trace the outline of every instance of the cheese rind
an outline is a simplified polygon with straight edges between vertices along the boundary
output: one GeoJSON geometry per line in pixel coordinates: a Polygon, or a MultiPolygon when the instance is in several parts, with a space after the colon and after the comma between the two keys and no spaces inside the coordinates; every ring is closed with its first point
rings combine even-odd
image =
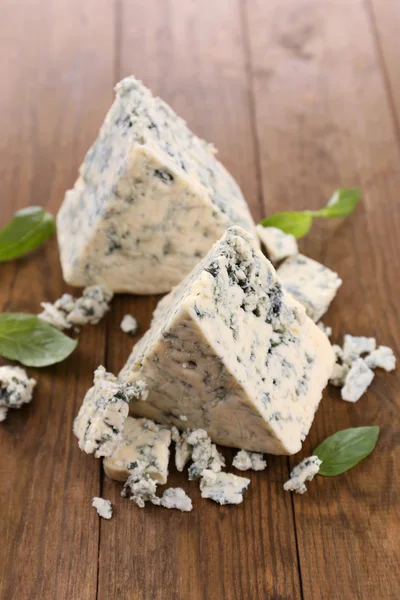
{"type": "Polygon", "coordinates": [[[214,442],[224,445],[277,454],[290,454],[298,451],[309,430],[324,388],[332,371],[334,356],[328,339],[305,314],[304,308],[285,292],[270,262],[264,257],[253,238],[236,226],[230,229],[180,286],[172,292],[153,322],[152,326],[135,347],[120,376],[122,382],[144,379],[149,387],[147,402],[131,402],[132,413],[181,428],[205,429],[214,442]],[[188,418],[184,424],[178,417],[183,414],[188,418]]]}
{"type": "Polygon", "coordinates": [[[166,292],[179,282],[207,252],[229,225],[238,224],[251,232],[255,228],[246,203],[237,184],[215,157],[214,149],[191,133],[184,122],[161,100],[152,96],[151,92],[132,76],[117,84],[115,101],[108,113],[95,142],[88,152],[80,169],[80,175],[73,189],[67,192],[57,217],[57,229],[64,279],[72,285],[83,286],[94,283],[107,283],[115,291],[141,294],[166,292]]]}
{"type": "Polygon", "coordinates": [[[111,457],[104,458],[103,465],[106,475],[115,480],[124,482],[129,478],[131,465],[140,461],[144,473],[149,475],[160,484],[166,484],[168,475],[169,449],[171,441],[171,433],[170,429],[146,419],[135,419],[129,416],[125,422],[122,441],[111,457]]]}
{"type": "Polygon", "coordinates": [[[305,307],[307,313],[313,321],[317,322],[328,309],[340,286],[343,282],[336,273],[323,265],[301,254],[299,254],[285,260],[277,269],[277,273],[287,291],[299,302],[305,307]]]}

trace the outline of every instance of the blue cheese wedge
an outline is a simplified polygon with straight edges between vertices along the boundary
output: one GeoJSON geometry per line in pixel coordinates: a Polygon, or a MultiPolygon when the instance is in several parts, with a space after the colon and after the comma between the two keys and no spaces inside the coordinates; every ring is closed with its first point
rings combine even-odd
{"type": "Polygon", "coordinates": [[[94,497],[92,501],[92,505],[96,510],[99,516],[105,519],[111,519],[112,515],[112,506],[111,501],[98,497],[94,497]]]}
{"type": "Polygon", "coordinates": [[[243,494],[249,485],[250,484],[250,480],[246,478],[237,476],[233,474],[223,472],[215,473],[210,470],[205,470],[203,473],[200,484],[201,496],[212,500],[222,505],[231,504],[240,504],[243,500],[243,494]]]}
{"type": "Polygon", "coordinates": [[[357,402],[366,391],[374,377],[374,373],[362,358],[357,358],[352,364],[350,369],[345,378],[344,385],[341,390],[341,395],[342,399],[352,403],[357,402]]]}
{"type": "Polygon", "coordinates": [[[232,463],[232,466],[239,470],[243,471],[250,470],[259,471],[264,470],[267,466],[267,461],[263,459],[263,455],[259,453],[254,453],[248,452],[244,450],[240,450],[235,456],[232,463]]]}
{"type": "Polygon", "coordinates": [[[289,480],[284,485],[284,490],[304,494],[307,490],[305,483],[307,481],[311,481],[319,471],[322,461],[316,456],[311,456],[302,461],[291,471],[289,480]]]}
{"type": "Polygon", "coordinates": [[[8,409],[11,408],[13,409],[20,408],[25,404],[31,402],[36,381],[32,378],[29,378],[25,370],[19,367],[7,366],[0,366],[0,422],[6,419],[8,409]]]}
{"type": "Polygon", "coordinates": [[[369,368],[374,369],[378,367],[383,369],[388,372],[394,370],[396,366],[396,358],[394,354],[392,349],[386,346],[380,346],[365,357],[365,362],[369,368]]]}
{"type": "Polygon", "coordinates": [[[129,416],[125,422],[122,441],[112,456],[104,459],[103,464],[106,475],[115,480],[124,482],[128,479],[132,465],[139,461],[144,472],[161,484],[166,484],[168,475],[169,449],[171,441],[171,430],[166,426],[159,425],[148,419],[135,419],[129,416]]]}
{"type": "Polygon", "coordinates": [[[257,235],[263,248],[264,248],[269,259],[274,265],[288,257],[298,254],[298,247],[296,239],[292,234],[286,234],[280,229],[273,227],[264,227],[261,225],[257,225],[256,228],[257,235]]]}
{"type": "Polygon", "coordinates": [[[286,259],[280,266],[277,271],[278,275],[287,291],[299,302],[305,307],[307,313],[312,320],[316,322],[326,313],[340,286],[342,281],[336,273],[323,265],[301,254],[286,259]]]}
{"type": "Polygon", "coordinates": [[[271,264],[261,252],[255,240],[241,228],[234,227],[229,229],[220,241],[163,304],[150,329],[137,344],[120,375],[121,381],[126,383],[142,379],[148,384],[149,392],[146,402],[132,401],[130,407],[134,414],[183,429],[204,429],[215,443],[254,451],[278,454],[291,454],[298,451],[309,430],[324,388],[332,371],[334,358],[330,343],[324,334],[306,315],[304,309],[284,289],[271,264]],[[187,418],[186,423],[179,420],[183,413],[187,418]]]}
{"type": "Polygon", "coordinates": [[[170,488],[165,490],[161,498],[160,504],[164,507],[170,509],[177,509],[183,512],[188,512],[192,510],[192,501],[182,488],[170,488]]]}
{"type": "Polygon", "coordinates": [[[64,279],[73,286],[84,286],[96,283],[106,283],[116,292],[126,292],[142,294],[167,292],[184,278],[230,225],[237,224],[249,231],[254,231],[255,226],[239,187],[215,156],[214,148],[194,135],[168,105],[155,96],[133,77],[127,77],[116,86],[116,98],[106,117],[96,140],[86,156],[73,189],[68,191],[57,217],[57,231],[64,279]]]}

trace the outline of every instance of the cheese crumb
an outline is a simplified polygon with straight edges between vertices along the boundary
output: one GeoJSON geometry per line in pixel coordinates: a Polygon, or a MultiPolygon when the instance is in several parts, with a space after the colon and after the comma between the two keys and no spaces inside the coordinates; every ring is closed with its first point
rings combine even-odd
{"type": "Polygon", "coordinates": [[[243,494],[251,482],[249,479],[237,476],[233,474],[221,472],[217,473],[207,469],[203,472],[200,484],[201,496],[212,500],[222,505],[231,504],[240,504],[243,500],[243,494]]]}
{"type": "Polygon", "coordinates": [[[240,450],[236,455],[233,460],[232,466],[242,471],[250,470],[259,471],[264,470],[267,466],[267,462],[263,459],[263,455],[260,453],[248,452],[245,450],[240,450]]]}
{"type": "Polygon", "coordinates": [[[341,395],[342,399],[353,403],[359,400],[362,395],[364,394],[374,377],[374,373],[368,366],[362,358],[359,358],[353,362],[349,371],[346,376],[344,385],[341,391],[341,395]]]}
{"type": "Polygon", "coordinates": [[[318,472],[322,463],[322,461],[316,456],[311,456],[302,461],[291,471],[289,480],[284,485],[284,490],[304,494],[307,490],[305,483],[307,481],[311,481],[318,472]]]}
{"type": "Polygon", "coordinates": [[[374,369],[378,367],[383,369],[388,372],[394,370],[396,366],[396,358],[394,354],[392,349],[386,346],[379,346],[376,350],[372,351],[365,359],[365,361],[369,368],[374,369]]]}
{"type": "Polygon", "coordinates": [[[183,512],[187,512],[191,511],[193,507],[190,497],[186,494],[182,488],[170,488],[165,490],[161,499],[161,506],[170,509],[177,509],[183,512]]]}
{"type": "Polygon", "coordinates": [[[120,325],[121,330],[129,335],[134,336],[137,332],[138,328],[138,324],[136,319],[131,315],[130,314],[126,314],[123,318],[120,325]]]}
{"type": "Polygon", "coordinates": [[[92,501],[92,505],[96,510],[99,516],[105,519],[111,519],[112,515],[112,506],[111,501],[98,497],[93,497],[92,501]]]}

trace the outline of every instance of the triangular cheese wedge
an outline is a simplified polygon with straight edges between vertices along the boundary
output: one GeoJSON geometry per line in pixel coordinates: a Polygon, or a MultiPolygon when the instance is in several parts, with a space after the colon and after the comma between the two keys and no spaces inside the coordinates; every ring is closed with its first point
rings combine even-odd
{"type": "Polygon", "coordinates": [[[166,292],[183,279],[230,225],[237,224],[252,232],[254,225],[245,201],[237,184],[215,157],[215,149],[191,133],[184,121],[178,117],[170,107],[158,98],[133,77],[128,77],[116,86],[116,99],[106,117],[97,139],[88,152],[80,169],[80,176],[73,189],[67,192],[57,218],[58,237],[64,278],[70,285],[85,286],[95,283],[106,283],[116,292],[126,292],[143,294],[166,292]]]}
{"type": "Polygon", "coordinates": [[[135,347],[120,376],[123,382],[145,379],[149,388],[148,399],[133,402],[130,406],[132,413],[182,428],[204,428],[215,442],[223,445],[276,454],[291,454],[299,451],[308,432],[334,364],[334,354],[328,339],[306,314],[304,308],[284,290],[272,265],[260,251],[255,240],[240,227],[232,227],[180,285],[161,302],[150,329],[135,347]]]}

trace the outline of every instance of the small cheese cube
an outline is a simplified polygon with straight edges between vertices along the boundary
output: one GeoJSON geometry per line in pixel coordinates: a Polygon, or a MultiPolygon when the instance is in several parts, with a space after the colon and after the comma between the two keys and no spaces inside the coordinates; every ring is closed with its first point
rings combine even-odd
{"type": "Polygon", "coordinates": [[[256,228],[257,235],[266,252],[269,259],[274,265],[280,261],[290,256],[296,255],[298,252],[298,247],[296,239],[293,235],[284,233],[282,230],[274,227],[264,227],[261,225],[257,225],[256,228]]]}
{"type": "Polygon", "coordinates": [[[326,313],[342,282],[336,273],[323,265],[303,255],[299,254],[295,256],[288,258],[277,270],[278,275],[287,291],[299,302],[304,305],[308,315],[316,322],[326,313]]]}

